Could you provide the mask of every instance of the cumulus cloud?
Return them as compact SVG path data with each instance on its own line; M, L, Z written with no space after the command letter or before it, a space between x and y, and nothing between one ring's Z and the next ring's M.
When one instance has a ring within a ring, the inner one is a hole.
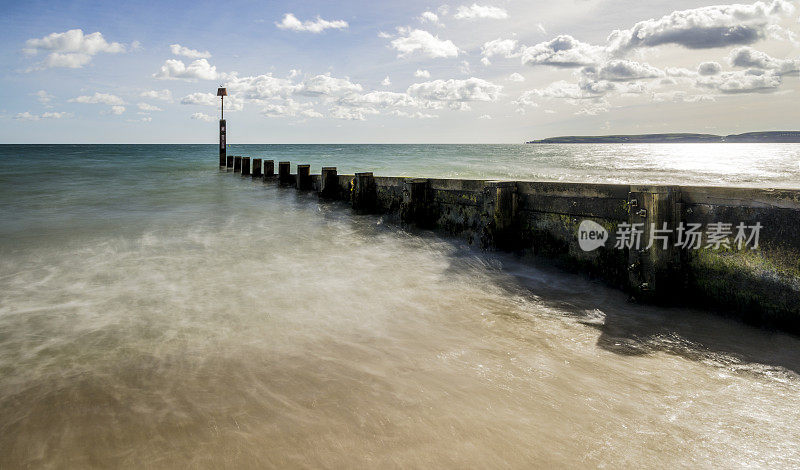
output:
M112 106L110 110L106 112L100 114L109 114L120 115L124 113L127 107L119 105L114 105L116 106Z
M401 110L392 110L389 114L393 116L403 117L415 119L431 119L438 118L438 116L433 114L425 113L419 111L413 112L409 112Z
M698 78L697 82L697 86L709 89L726 94L759 93L773 92L777 90L782 83L781 75L773 71L769 71L754 69L749 69L744 71L724 72L715 76Z
M27 40L23 52L28 55L34 56L41 52L49 53L37 69L56 67L71 68L79 68L91 62L92 57L100 53L108 53L113 54L125 52L125 46L117 42L108 42L99 31L85 35L81 29L75 29L60 33L53 33L41 38Z
M338 95L351 92L360 92L364 89L360 84L352 83L346 78L342 79L333 77L329 74L313 76L303 81L294 89L294 93L301 95L313 96L318 95Z
M195 112L197 113L193 113L190 117L191 119L203 121L207 122L211 122L215 120L212 116L199 112Z
M718 5L674 12L659 19L651 19L637 23L630 29L613 31L608 39L612 51L619 53L642 47L653 47L668 44L673 44L692 49L701 49L750 44L765 37L769 25L794 11L794 7L788 0L773 0L771 1L758 1L752 4Z
M415 53L419 53L430 58L440 58L455 57L459 55L459 50L451 40L442 40L426 31L418 29L411 30L406 28L399 28L401 36L391 41L391 47L399 52L398 57L404 58Z
M769 70L782 75L786 74L795 73L800 69L800 60L796 59L776 59L765 53L754 49L750 47L741 47L732 50L729 56L729 61L731 65L736 67L751 68Z
M220 77L216 70L216 67L211 65L206 59L199 59L194 61L187 65L183 61L175 59L167 59L157 73L153 74L153 77L160 80L174 80L181 79L190 81L199 80L215 80Z
M268 117L292 117L319 118L324 116L313 109L313 103L300 103L290 98L280 103L269 103L262 109L262 113Z
M163 90L148 90L141 93L139 97L146 98L155 99L167 102L172 102L172 95L170 90L165 89Z
M431 75L429 71L421 69L417 69L414 74L414 77L419 78L430 78Z
M506 58L518 57L521 53L517 49L518 41L513 39L498 39L486 42L482 47L481 53L485 58L490 58L494 56L500 56Z
M411 96L427 100L444 102L450 104L451 107L464 109L459 103L464 103L474 101L483 101L492 102L497 100L502 90L502 86L494 84L482 79L473 77L463 80L457 80L453 79L445 80L437 80L426 82L413 84L408 88L407 93Z
M386 76L381 83L381 85L387 87L391 85L391 81L389 76Z
M344 29L349 27L348 23L343 20L337 20L331 21L325 20L318 16L314 21L301 21L291 13L286 13L281 22L275 22L276 26L280 29L289 30L297 32L309 32L317 34L322 32L327 29Z
M69 102L92 104L97 104L116 105L120 106L125 104L124 100L116 95L96 92L92 95L83 95L69 100Z
M594 64L601 60L604 54L603 48L582 42L569 35L560 35L554 39L524 48L522 52L522 63L528 65L547 65L564 68L571 68L585 66Z
M518 73L513 73L509 76L508 80L514 82L524 82L525 80L524 76Z
M413 97L406 93L402 93L387 91L374 91L362 94L356 93L347 94L338 100L338 104L347 107L366 107L375 108L406 107L435 108L435 105Z
M583 75L603 80L614 81L627 81L658 78L664 76L664 72L648 64L633 61L616 59L606 62L597 67L588 67L582 70Z
M181 99L180 103L184 105L192 105L213 106L217 106L218 103L216 95L211 93L197 92L198 93L193 93L186 96Z
M712 76L721 73L722 69L721 64L711 61L713 62L707 62L701 63L698 67L698 74L704 76Z
M148 104L148 103L141 102L137 104L138 108L143 111L162 111L162 109L156 106Z
M419 20L424 23L425 22L429 22L436 25L441 25L440 21L439 20L439 16L435 13L431 11L424 11L420 16Z
M37 95L37 100L43 105L48 106L54 97L54 96L48 93L48 92L44 90L40 90L35 93L36 97Z
M507 11L499 7L479 5L474 3L470 6L465 6L463 5L458 7L454 16L457 19L478 19L482 18L491 19L505 19L509 17Z
M356 107L336 106L330 109L330 116L337 119L365 121L368 115L379 114L379 111L368 107Z
M194 59L206 59L211 58L211 54L207 51L200 51L192 49L182 46L179 44L173 44L169 46L172 53L174 55L182 56Z
M32 121L36 121L46 119L62 119L74 117L72 113L62 112L47 112L40 114L33 114L27 111L26 112L20 113L14 116L14 119L19 120Z

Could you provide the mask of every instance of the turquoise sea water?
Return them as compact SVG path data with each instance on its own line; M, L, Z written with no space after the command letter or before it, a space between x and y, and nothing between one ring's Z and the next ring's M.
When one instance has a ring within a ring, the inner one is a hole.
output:
M468 467L595 466L791 467L800 465L800 339L759 330L705 312L631 305L621 293L585 279L516 260L513 256L478 251L458 240L392 226L377 216L354 216L344 204L319 202L316 196L219 171L214 145L0 146L0 468L37 467ZM383 175L573 181L800 187L800 146L792 145L689 145L621 146L232 146L229 153L322 166L337 166L341 172L370 171Z

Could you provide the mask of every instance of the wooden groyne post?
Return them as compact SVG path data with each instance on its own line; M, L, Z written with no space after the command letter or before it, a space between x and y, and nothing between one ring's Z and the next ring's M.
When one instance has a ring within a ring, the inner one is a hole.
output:
M294 185L295 182L290 173L290 162L284 161L278 163L278 173L279 183L282 185Z
M234 164L233 169L234 173L239 173L241 172L242 164L242 157L240 156L234 156Z
M258 158L254 158L253 160L253 164L252 177L256 178L258 177L262 177L262 159Z
M274 160L264 160L263 165L263 176L265 180L270 179L275 177L274 168Z
M249 157L242 157L242 161L241 174L243 176L250 176L251 172L251 158Z
M321 198L350 202L355 213L374 214L420 227L439 230L485 248L494 248L529 256L604 281L629 293L637 301L696 306L724 311L760 325L767 325L800 333L800 232L800 190L514 181L498 181L374 176L371 172L340 176L335 167L324 167L320 175L311 175L310 165L299 165L297 175L290 174L290 162L279 162L279 183L294 186L299 190L316 190ZM728 230L726 246L719 250L710 247L707 237L688 248L676 230L692 225ZM601 244L588 248L580 243L582 230L588 222L593 234L602 234ZM736 249L737 224L743 224L749 237L738 241L757 245L752 249ZM263 161L264 179L272 177L274 161ZM754 240L752 227L761 227Z
M299 190L311 190L311 184L310 165L307 164L297 165L296 188Z

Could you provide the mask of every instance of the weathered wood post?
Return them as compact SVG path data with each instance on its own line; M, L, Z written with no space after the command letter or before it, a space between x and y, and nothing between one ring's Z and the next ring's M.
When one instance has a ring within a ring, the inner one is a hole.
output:
M234 165L234 156L230 155L226 157L227 159L227 163L226 168L228 169L232 169Z
M264 160L263 165L263 173L264 179L270 179L275 177L274 168L274 160Z
M319 196L328 199L334 199L338 198L339 190L338 176L336 167L322 167L321 173L319 191Z
M297 166L296 187L299 190L307 190L311 189L312 182L310 172L310 165L306 164Z
M279 183L282 185L293 185L295 180L291 177L290 170L290 162L279 162L278 166L279 172Z
M510 181L487 181L485 188L486 207L490 218L488 228L489 244L503 250L513 250L518 247L520 240L518 228L517 212L518 208L516 182Z
M362 173L356 173L353 180L352 187L351 201L353 209L358 213L365 214L375 212L377 205L377 194L375 180L372 172L364 172Z
M404 181L403 195L403 199L400 210L401 220L407 223L416 225L422 228L430 228L434 225L432 205L432 196L428 179L408 179Z
M233 170L236 174L241 172L242 162L242 157L240 156L234 156L234 165Z
M262 175L262 159L258 158L254 158L253 160L253 164L252 177L256 178L257 177L261 177Z
M681 221L680 186L631 186L628 196L628 222L633 233L638 233L639 241L628 249L628 271L629 289L635 298L646 300L667 300L684 289L686 281L683 268L683 259L685 255L680 246L676 247L677 229Z
M241 172L242 176L249 176L251 173L251 157L243 157L242 160L242 168Z

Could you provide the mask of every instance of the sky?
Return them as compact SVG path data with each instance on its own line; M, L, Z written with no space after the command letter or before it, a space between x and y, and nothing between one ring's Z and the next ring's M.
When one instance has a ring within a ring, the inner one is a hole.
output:
M229 143L512 143L553 136L677 132L726 133L797 129L800 58L800 2L793 0L764 0L748 3L678 0L498 0L373 2L369 1L95 2L89 0L5 2L0 20L0 143L216 143L219 112L218 86L228 87L225 110Z

